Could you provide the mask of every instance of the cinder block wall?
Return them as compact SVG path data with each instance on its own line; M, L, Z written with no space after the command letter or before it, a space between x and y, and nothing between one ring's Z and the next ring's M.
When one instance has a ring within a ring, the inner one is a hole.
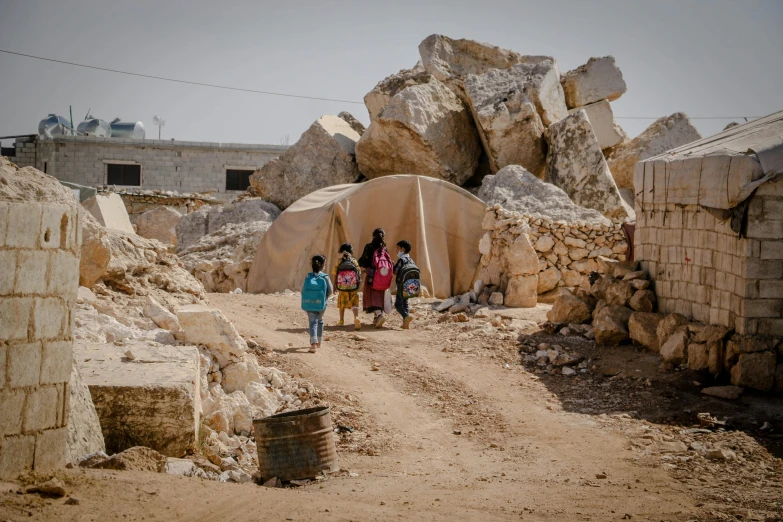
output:
M729 220L722 221L698 205L679 205L660 203L645 203L643 211L637 201L636 210L635 255L654 281L660 311L664 313L676 312L696 320L729 327L742 334L758 334L783 336L783 180L763 184L751 199L748 211L747 237L740 239L731 229Z
M61 180L89 186L102 186L106 184L106 164L113 162L134 162L141 165L142 189L156 189L182 192L198 192L215 191L219 194L240 193L236 191L226 191L226 168L256 170L286 150L287 146L197 142L161 140L140 140L113 138L100 138L85 136L59 136L52 139L17 138L15 163L20 166L33 166Z
M65 465L66 453L69 392L68 386L72 365L72 308L78 287L80 246L81 240L77 206L47 204L32 202L0 202L0 478L11 477L26 469L44 470Z

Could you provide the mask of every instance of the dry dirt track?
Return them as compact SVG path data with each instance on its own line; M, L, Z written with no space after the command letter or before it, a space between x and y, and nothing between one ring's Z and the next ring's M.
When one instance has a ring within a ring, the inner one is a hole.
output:
M250 485L223 484L165 475L90 470L63 472L80 506L67 506L26 494L10 504L7 495L0 505L0 520L126 520L131 519L234 520L564 520L693 520L700 511L687 488L660 468L644 467L635 461L626 437L601 427L593 416L563 412L554 396L519 365L504 368L503 360L461 353L437 331L400 330L397 318L380 331L366 327L361 333L367 340L354 340L351 329L328 331L329 340L317 355L307 353L306 319L294 297L211 294L208 301L228 315L243 336L250 337L275 350L283 366L317 384L351 395L366 418L392 443L377 455L341 454L340 466L359 476L344 475L298 489L276 490ZM334 325L337 311L330 307L326 323ZM530 311L531 318L541 320L542 308Z

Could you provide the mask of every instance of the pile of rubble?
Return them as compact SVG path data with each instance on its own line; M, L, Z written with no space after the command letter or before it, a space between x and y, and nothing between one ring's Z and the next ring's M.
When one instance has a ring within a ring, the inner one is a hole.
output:
M724 376L733 385L708 388L702 392L725 398L738 398L744 387L765 391L783 391L783 342L775 337L742 335L733 332L730 328L690 321L685 316L676 313L665 315L656 313L656 297L646 273L639 269L638 262L612 260L599 255L596 260L604 276L594 273L590 275L592 284L588 290L580 288L560 295L547 315L549 322L575 330L584 329L588 322L592 327L591 334L598 345L611 346L631 341L661 355L663 369L686 368L698 371L706 371L717 377Z
M281 157L258 170L250 179L254 193L284 208L312 191L337 184L395 174L417 174L443 179L462 186L478 185L487 174L494 174L509 166L519 166L563 190L572 202L615 220L633 219L633 196L630 190L622 198L620 190L632 188L633 163L701 137L685 115L680 113L658 120L637 138L630 141L614 119L610 102L619 98L628 89L613 57L593 58L580 67L562 74L554 57L525 55L472 40L456 40L440 35L431 35L419 45L420 62L381 81L364 97L371 122L368 128L357 127L351 115L323 116Z

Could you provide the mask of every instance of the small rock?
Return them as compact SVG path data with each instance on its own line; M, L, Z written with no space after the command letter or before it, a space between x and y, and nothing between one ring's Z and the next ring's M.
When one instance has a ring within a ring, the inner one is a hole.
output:
M53 478L43 483L26 488L26 493L38 493L42 495L58 498L65 496L66 492L64 485L58 478Z
M567 376L573 376L577 374L577 371L572 368L568 367L563 367L561 371L562 375Z
M705 456L707 459L715 461L725 461L732 460L736 459L736 454L731 450L723 448L715 448L708 451Z
M736 386L731 385L727 386L717 386L705 388L701 390L701 393L707 395L729 400L734 400L739 399L743 392L743 388Z
M350 338L355 341L360 341L358 342L366 341L367 339L367 337L357 334L353 334Z
M456 322L468 322L469 320L468 316L464 313L460 313L456 315Z
M132 350L127 350L124 355L125 355L126 358L131 361L135 360L136 358L132 352L130 351Z
M78 505L80 504L80 500L78 498L74 497L70 497L63 503L66 505Z
M595 475L597 479L607 479L608 476L607 473L603 472L599 473L598 473Z
M490 295L488 303L493 306L498 306L503 305L504 299L504 295L500 292L494 292Z

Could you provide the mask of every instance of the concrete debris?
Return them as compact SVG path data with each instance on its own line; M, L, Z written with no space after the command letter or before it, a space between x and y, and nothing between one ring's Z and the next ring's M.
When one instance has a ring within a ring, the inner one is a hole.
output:
M590 58L587 63L562 75L561 81L567 104L569 108L576 108L604 100L612 101L617 99L626 92L627 87L620 70L616 65L614 57L608 56L600 58Z
M159 206L140 215L135 219L134 223L137 235L150 239L155 239L164 244L174 247L177 245L177 233L176 228L182 217L180 213L170 207L163 206Z
M297 200L312 192L329 186L356 182L361 175L356 162L356 146L361 137L345 120L333 115L324 115L315 122L305 131L297 142L277 158L267 163L250 177L251 186L261 198L285 209Z
M634 166L638 162L702 138L686 114L679 112L669 116L658 119L640 135L633 139L615 147L607 158L607 163L616 184L620 188L634 188Z
M490 206L500 204L505 210L523 212L533 218L546 219L552 221L563 221L570 224L582 222L592 224L610 225L611 221L596 210L579 206L573 202L563 190L556 186L539 179L522 167L517 165L510 165L503 168L495 174L484 177L478 196Z
M371 122L377 120L391 99L399 92L410 86L422 84L430 82L433 78L424 68L420 61L412 69L404 69L388 77L381 81L363 98L370 117ZM363 131L358 133L363 136Z
M379 117L373 121L356 146L356 159L362 173L370 179L393 174L416 174L443 179L461 185L474 175L481 152L480 141L470 115L461 101L442 83L434 80L428 83L407 87L393 96Z
M495 172L508 165L520 165L539 176L543 175L545 164L543 133L545 128L567 116L567 110L559 80L559 73L554 60L548 59L535 63L519 64L507 69L493 69L483 74L468 76L464 82L465 93L490 163L491 170Z
M574 202L582 206L595 209L610 218L635 220L635 213L624 201L620 195L587 116L584 110L579 110L549 127L546 133L546 138L549 145L547 160L547 179L565 191Z
M82 206L89 211L92 216L96 219L101 226L129 234L135 234L135 231L130 221L128 213L121 197L115 193L106 193L104 194L99 194L83 202Z

